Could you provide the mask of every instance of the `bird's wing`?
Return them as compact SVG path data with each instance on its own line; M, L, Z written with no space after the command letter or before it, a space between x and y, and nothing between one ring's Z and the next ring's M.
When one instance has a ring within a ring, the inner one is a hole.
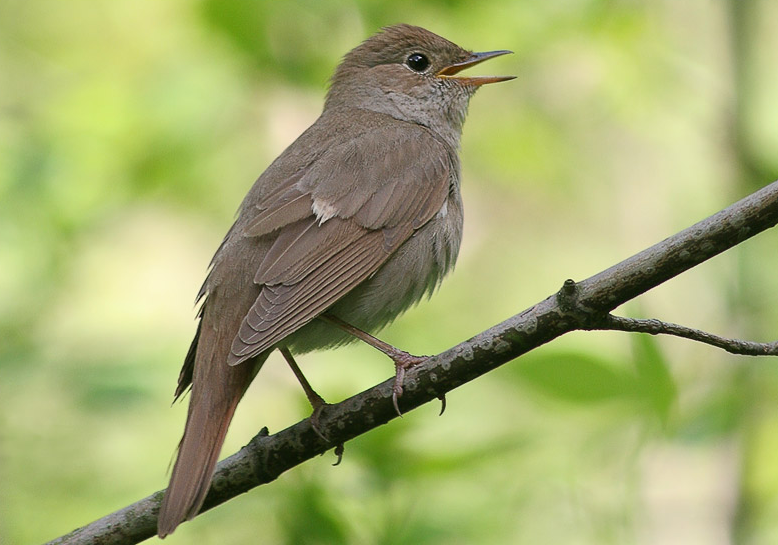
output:
M232 345L229 363L235 365L268 349L315 318L376 271L403 242L442 209L449 191L452 163L448 149L423 127L389 126L333 147L296 177L296 182L286 184L262 201L259 213L245 228L245 236L262 236L280 230L256 273L254 282L262 286L260 294L243 321Z

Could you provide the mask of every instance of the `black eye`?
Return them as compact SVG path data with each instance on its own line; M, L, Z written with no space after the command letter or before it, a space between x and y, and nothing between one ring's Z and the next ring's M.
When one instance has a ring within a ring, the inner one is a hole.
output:
M429 67L430 63L428 59L424 54L418 53L413 53L409 55L406 61L407 66L413 70L420 73L425 71Z

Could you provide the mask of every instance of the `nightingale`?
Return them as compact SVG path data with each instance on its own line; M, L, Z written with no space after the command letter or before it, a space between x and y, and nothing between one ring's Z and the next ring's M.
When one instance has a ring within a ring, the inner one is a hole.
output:
M161 538L198 513L207 494L224 438L238 403L271 351L278 348L295 371L316 409L317 398L294 363L292 355L341 345L361 337L391 356L397 367L395 395L401 393L403 369L421 360L369 336L435 289L454 264L459 250L463 223L458 149L469 100L481 85L508 80L514 76L462 76L459 71L510 51L472 52L420 27L402 24L385 28L345 55L334 73L321 116L267 168L250 189L238 211L237 218L215 254L197 300L202 301L196 333L179 376L176 399L191 385L191 396L185 428L170 481L159 511L158 533Z

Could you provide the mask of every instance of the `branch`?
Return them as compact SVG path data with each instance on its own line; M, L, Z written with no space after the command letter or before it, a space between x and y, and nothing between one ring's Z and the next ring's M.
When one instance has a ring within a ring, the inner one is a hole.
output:
M767 355L778 356L778 341L769 343L763 343L726 338L696 329L677 324L665 322L655 319L637 319L621 317L608 314L603 319L602 323L594 324L588 329L595 330L610 330L647 333L652 335L665 334L693 340L720 348L728 352L739 355L762 356Z
M778 182L774 182L726 209L590 278L578 283L568 280L560 291L519 314L407 371L400 407L405 412L443 396L449 391L570 331L603 328L678 334L693 330L670 324L655 329L656 322L634 321L632 326L609 314L614 308L778 223ZM271 436L264 429L242 449L219 464L203 510L207 510L255 487L273 481L284 472L332 448L396 418L392 402L392 378L338 404L325 406L319 417L318 426L331 442L325 442L306 419ZM72 544L115 545L136 543L155 535L157 514L162 496L159 492L55 540L50 544ZM701 336L681 335L724 348L735 346L734 342L707 334Z

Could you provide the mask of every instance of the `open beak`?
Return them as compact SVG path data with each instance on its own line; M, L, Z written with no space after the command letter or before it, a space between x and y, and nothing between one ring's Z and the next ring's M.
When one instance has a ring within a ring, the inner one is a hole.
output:
M456 76L460 71L492 58L512 53L512 51L504 50L473 53L465 60L445 67L436 74L436 77L455 80L460 83L467 85L478 86L485 84L507 81L515 78L517 76Z

